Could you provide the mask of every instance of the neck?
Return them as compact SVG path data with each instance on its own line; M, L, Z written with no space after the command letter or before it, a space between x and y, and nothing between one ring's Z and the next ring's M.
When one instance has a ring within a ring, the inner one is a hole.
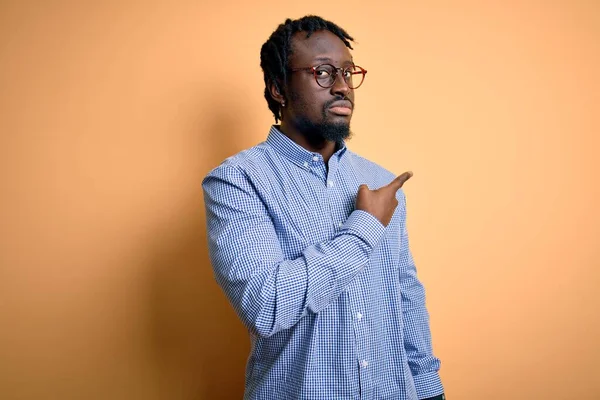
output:
M282 120L279 130L285 135L302 147L311 152L320 153L324 160L326 165L331 157L337 149L337 142L331 141L318 137L310 137L299 131L289 124L287 124Z

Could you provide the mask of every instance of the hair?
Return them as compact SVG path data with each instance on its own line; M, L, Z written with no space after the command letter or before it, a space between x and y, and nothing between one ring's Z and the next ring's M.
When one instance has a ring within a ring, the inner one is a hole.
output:
M290 54L292 54L292 36L298 32L306 32L306 38L308 38L315 32L323 30L327 30L339 37L348 48L352 49L350 42L355 40L346 31L334 23L326 20L318 16L309 15L296 20L288 19L276 29L262 46L260 56L260 64L264 74L265 88L264 95L268 105L274 116L276 123L281 120L280 105L276 100L272 98L269 88L271 84L275 84L282 95L285 95L284 91L288 80L288 63Z

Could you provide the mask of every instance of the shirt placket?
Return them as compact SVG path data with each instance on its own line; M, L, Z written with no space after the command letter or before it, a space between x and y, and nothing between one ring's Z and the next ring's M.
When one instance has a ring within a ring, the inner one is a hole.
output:
M362 274L358 276L348 292L351 310L351 315L355 339L355 349L356 363L358 370L360 394L360 399L370 399L373 390L372 373L372 361L369 356L371 354L370 349L370 337L369 316L367 312L365 300L359 288L362 284L361 281Z

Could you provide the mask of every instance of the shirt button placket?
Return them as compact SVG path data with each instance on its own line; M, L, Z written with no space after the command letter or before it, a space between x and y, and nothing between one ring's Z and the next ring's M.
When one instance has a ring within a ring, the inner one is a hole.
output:
M370 387L369 359L362 357L368 356L369 352L369 347L365 337L369 328L365 324L365 316L362 312L355 309L354 314L355 323L354 327L357 339L357 350L359 367L361 393L369 393Z

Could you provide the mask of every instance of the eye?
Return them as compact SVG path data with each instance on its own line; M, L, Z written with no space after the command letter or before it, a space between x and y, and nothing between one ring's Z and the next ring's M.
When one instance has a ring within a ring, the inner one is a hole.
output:
M315 73L317 77L322 78L327 78L331 76L332 74L332 69L325 66L321 66L321 67L316 68Z

